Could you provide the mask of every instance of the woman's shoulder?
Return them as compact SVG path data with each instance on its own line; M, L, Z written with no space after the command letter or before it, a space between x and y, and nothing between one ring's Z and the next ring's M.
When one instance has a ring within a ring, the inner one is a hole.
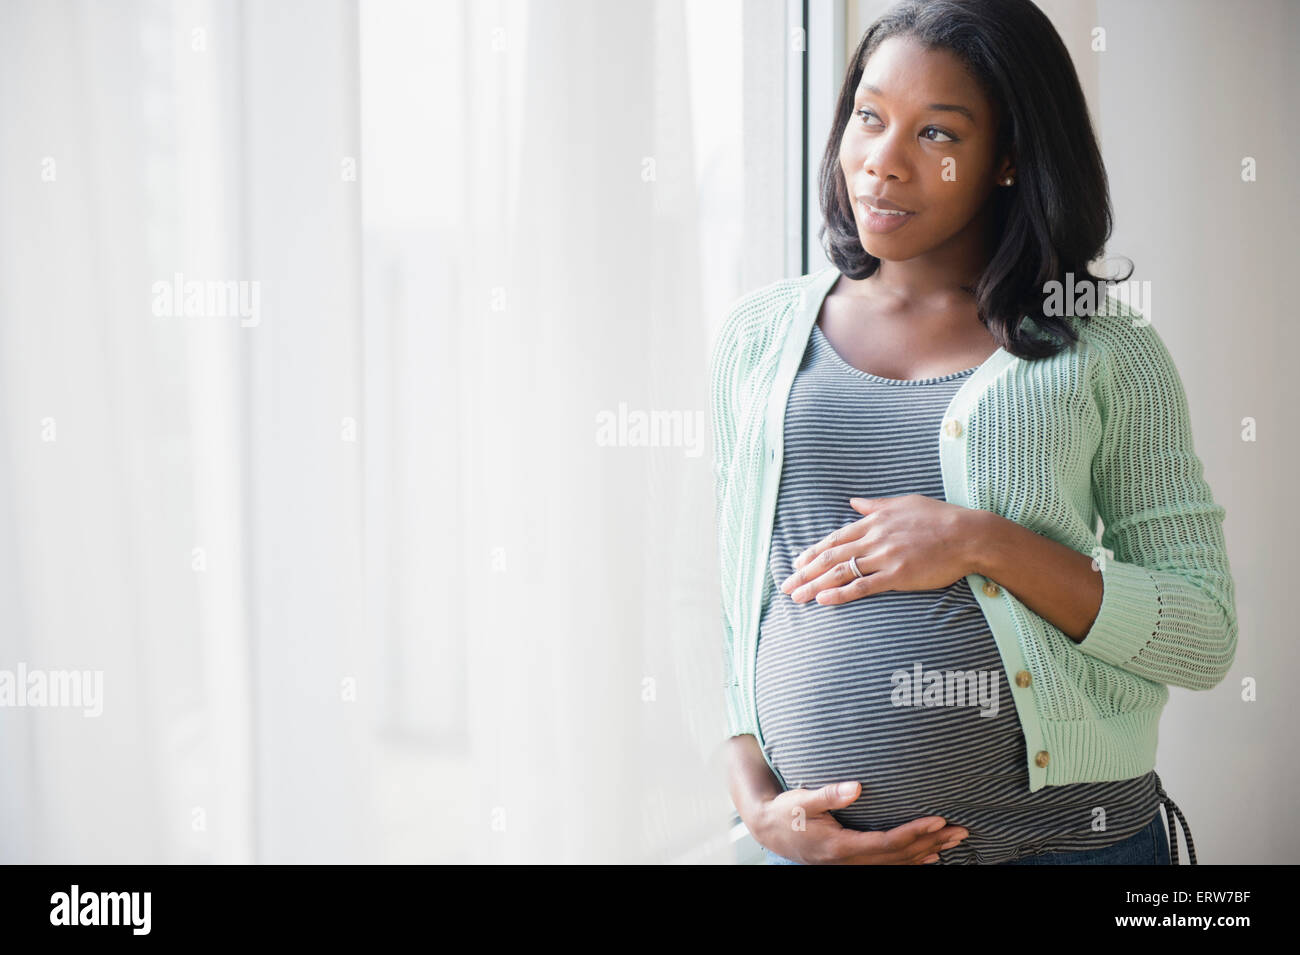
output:
M1153 395L1163 392L1182 393L1183 385L1172 356L1151 318L1151 308L1125 298L1108 295L1096 310L1084 317L1070 319L1078 334L1083 353L1092 355L1091 368L1094 386L1100 394L1124 393Z
M795 277L780 278L744 293L730 305L715 340L714 350L745 348L749 350L762 349L774 345L783 321L804 303L808 290L834 266Z

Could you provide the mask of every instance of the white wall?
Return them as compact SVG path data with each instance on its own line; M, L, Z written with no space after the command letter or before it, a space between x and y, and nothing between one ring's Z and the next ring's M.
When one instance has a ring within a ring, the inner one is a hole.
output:
M1288 481L1300 465L1298 445L1290 436L1293 403L1286 390L1295 377L1285 364L1300 352L1300 335L1289 280L1298 248L1294 214L1300 203L1296 158L1300 153L1300 134L1287 116L1300 81L1300 6L1288 0L1257 0L1228 4L1206 0L1098 1L1097 24L1106 27L1108 50L1097 55L1099 128L1117 216L1109 251L1134 259L1134 279L1152 282L1151 319L1170 349L1187 387L1198 451L1216 498L1228 511L1224 527L1237 593L1240 633L1235 665L1221 686L1205 694L1174 688L1161 725L1158 769L1169 793L1189 818L1200 859L1216 863L1294 863L1300 860L1300 837L1288 822L1291 793L1300 782L1300 755L1290 689L1300 678L1300 652L1293 637L1293 586L1288 544L1300 531ZM1242 182L1242 158L1257 160L1258 181ZM1242 681L1258 682L1257 702L1242 702ZM1245 419L1254 419L1257 438L1243 440Z

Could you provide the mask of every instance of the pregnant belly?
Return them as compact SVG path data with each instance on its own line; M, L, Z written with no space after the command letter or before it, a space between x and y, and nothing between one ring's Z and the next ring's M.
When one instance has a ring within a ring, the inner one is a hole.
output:
M1023 737L997 647L964 579L943 590L882 593L840 606L800 605L777 593L762 620L756 666L756 705L767 754L790 788L816 788L830 783L857 779L863 793L853 805L834 814L841 824L855 829L888 829L924 815L953 813L955 806L986 806L1021 790L1011 782L1026 775Z

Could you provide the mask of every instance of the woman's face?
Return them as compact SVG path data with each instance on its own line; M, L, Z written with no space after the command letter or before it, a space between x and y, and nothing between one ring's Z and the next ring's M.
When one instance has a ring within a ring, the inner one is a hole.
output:
M909 37L893 37L881 43L866 64L841 144L840 162L864 250L882 260L901 261L957 243L970 242L982 249L983 208L992 190L1012 171L1010 164L996 156L997 110L956 57L946 50L928 50ZM910 214L890 217L867 210L868 196L890 201Z

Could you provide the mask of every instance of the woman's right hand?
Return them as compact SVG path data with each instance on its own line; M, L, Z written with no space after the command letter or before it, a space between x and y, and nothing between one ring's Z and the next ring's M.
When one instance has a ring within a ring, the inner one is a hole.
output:
M879 865L936 863L940 851L956 845L970 834L961 826L949 826L941 816L922 817L886 831L862 831L845 828L829 812L844 808L858 799L862 788L857 781L826 785L816 790L799 789L783 791L760 802L752 820L744 820L753 837L764 847L790 860L805 864Z

